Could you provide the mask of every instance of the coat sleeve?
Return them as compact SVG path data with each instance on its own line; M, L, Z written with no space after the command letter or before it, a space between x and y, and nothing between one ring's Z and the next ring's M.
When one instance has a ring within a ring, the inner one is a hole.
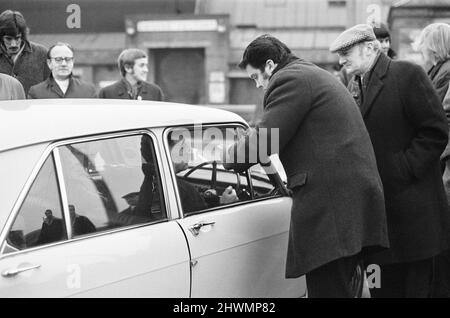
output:
M416 177L421 178L428 172L430 167L435 164L446 147L448 139L448 127L445 114L441 103L436 93L430 80L420 66L414 66L414 71L405 83L406 99L405 111L407 116L415 130L415 135L408 148L404 153L404 162L410 173Z
M285 74L280 74L269 86L264 99L264 112L261 120L257 125L256 129L251 129L234 145L229 150L226 159L227 164L225 168L233 168L237 171L241 171L257 163L267 164L269 155L282 151L295 135L299 127L311 108L312 106L312 94L309 79L294 71L281 71Z
M27 97L27 99L36 99L35 88L36 87L31 87L29 90Z

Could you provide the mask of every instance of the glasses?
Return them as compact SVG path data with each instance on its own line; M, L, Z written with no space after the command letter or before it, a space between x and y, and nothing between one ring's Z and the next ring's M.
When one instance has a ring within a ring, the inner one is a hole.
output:
M22 37L21 35L15 36L17 37L11 36L6 35L2 37L3 41L8 44L10 44L14 41L16 42L20 42L22 41Z
M72 57L53 57L50 59L53 59L56 63L61 64L64 60L67 63L73 62L74 58Z

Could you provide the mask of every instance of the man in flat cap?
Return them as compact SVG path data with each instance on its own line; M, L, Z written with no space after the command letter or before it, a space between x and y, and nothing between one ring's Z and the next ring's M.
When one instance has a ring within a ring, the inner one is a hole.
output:
M430 81L420 66L404 61L393 60L380 52L380 47L371 26L361 24L344 31L332 44L330 50L339 54L339 63L348 68L358 83L359 97L358 103L374 148L379 172L383 183L390 244L390 249L377 254L371 258L371 262L381 266L381 289L371 289L372 297L429 297L433 262L433 257L450 247L450 213L441 177L439 158L446 146L448 137L448 127L443 109Z
M225 167L241 171L257 163L251 159L259 154L258 162L268 164L266 153L256 147L263 145L272 145L272 133L278 137L279 149L268 148L269 154L278 153L287 175L288 185L293 194L286 271L286 278L296 278L306 274L308 297L356 297L357 284L350 284L359 260L370 253L388 246L386 219L382 188L370 139L358 108L348 91L333 75L311 63L296 57L284 43L269 35L264 35L257 38L248 45L239 66L246 70L249 77L255 81L257 88L264 88L264 113L256 129L249 130L225 155ZM233 153L246 155L234 158Z

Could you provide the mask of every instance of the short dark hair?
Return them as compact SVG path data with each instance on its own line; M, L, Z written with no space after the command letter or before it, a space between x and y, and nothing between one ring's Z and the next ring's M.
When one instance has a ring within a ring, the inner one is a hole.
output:
M242 60L238 65L241 69L245 69L249 65L264 72L264 67L267 60L271 60L277 64L283 61L290 55L291 51L285 44L276 38L270 35L267 34L260 36L251 42L247 47L244 52Z
M23 16L19 11L6 10L0 14L0 38L6 35L16 37L20 34L23 40L27 41L27 37L29 29Z
M373 30L375 35L378 40L386 38L391 38L390 31L388 27L385 23L380 23L378 24L374 24L373 26Z
M47 59L51 59L51 52L53 49L54 48L58 46L65 46L70 49L72 53L74 53L74 49L73 48L70 44L63 42L57 42L57 43L53 45L48 49L47 54Z
M131 49L127 49L123 50L119 56L118 61L118 66L122 76L125 77L126 73L125 66L133 67L135 62L135 60L142 58L147 58L147 54L143 51L139 49L133 48L129 48Z

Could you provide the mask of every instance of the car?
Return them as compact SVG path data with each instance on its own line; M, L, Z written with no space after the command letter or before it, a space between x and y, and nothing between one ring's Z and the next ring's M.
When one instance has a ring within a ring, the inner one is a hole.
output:
M240 116L227 111L198 106L163 102L90 99L54 99L50 100L28 100L0 102L0 232L0 297L219 297L228 298L303 297L306 293L305 278L285 279L285 267L292 200L279 173L280 165L274 170L256 165L242 173L226 170L218 154L241 135L248 125ZM227 189L237 194L228 201L222 200ZM185 165L181 170L176 167L181 162ZM174 158L181 154L185 161Z

